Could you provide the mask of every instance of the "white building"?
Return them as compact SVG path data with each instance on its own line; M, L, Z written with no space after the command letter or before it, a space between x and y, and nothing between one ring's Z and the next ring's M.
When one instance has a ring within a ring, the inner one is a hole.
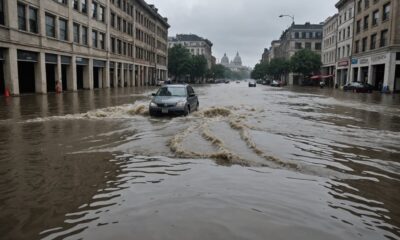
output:
M322 74L324 75L333 76L328 79L333 79L333 77L336 73L336 55L337 33L337 26L338 14L336 14L328 18L324 23L323 32L322 51L321 55L322 67ZM330 85L334 84L330 81Z
M176 37L169 37L169 43L168 41L169 48L171 48L176 45L181 45L188 49L192 55L203 55L207 60L208 68L210 69L211 68L213 63L212 48L213 44L208 40L193 34L177 34Z
M354 0L341 0L335 5L339 12L338 15L338 24L337 43L337 47L336 78L336 84L341 87L350 81L350 69L352 53L353 31L354 19L354 15L355 5Z

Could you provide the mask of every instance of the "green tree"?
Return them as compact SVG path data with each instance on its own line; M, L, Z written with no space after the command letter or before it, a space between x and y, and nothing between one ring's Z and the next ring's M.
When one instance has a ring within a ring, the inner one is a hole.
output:
M225 67L221 64L217 64L213 66L212 65L211 72L211 73L214 79L219 78L225 78L225 75L226 67Z
M168 70L170 74L179 79L183 76L189 74L190 74L191 68L191 55L189 51L181 45L176 45L174 46L168 50Z
M190 74L193 81L196 78L203 78L205 75L207 71L207 59L202 55L195 55L191 57L191 65Z
M301 74L304 76L308 76L320 70L322 64L320 55L308 49L303 49L299 51L291 58L291 59L290 63L292 72Z
M274 58L276 59L272 59L268 66L266 71L267 73L267 75L271 76L274 78L280 78L281 75L286 74L290 72L290 61L287 60L282 58Z

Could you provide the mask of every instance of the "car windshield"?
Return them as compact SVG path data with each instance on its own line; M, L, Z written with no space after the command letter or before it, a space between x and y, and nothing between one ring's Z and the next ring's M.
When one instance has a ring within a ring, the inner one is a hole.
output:
M186 89L183 87L162 87L164 88L160 88L156 95L159 96L173 96L182 97L186 97Z

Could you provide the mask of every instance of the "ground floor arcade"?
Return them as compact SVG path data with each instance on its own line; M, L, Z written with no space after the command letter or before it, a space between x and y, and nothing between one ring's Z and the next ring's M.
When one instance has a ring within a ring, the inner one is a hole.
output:
M384 53L371 55L367 55L359 58L353 58L352 63L350 77L350 81L355 81L368 83L373 86L377 90L387 92L400 92L400 52L390 52Z
M64 91L88 90L100 88L115 88L134 87L155 85L158 80L167 80L167 70L165 66L150 65L132 62L127 62L114 59L91 58L91 57L75 55L68 55L63 53L47 52L42 51L38 52L14 48L0 48L0 95L4 94L7 90L11 95L16 95L28 93L43 93L56 92L57 89Z

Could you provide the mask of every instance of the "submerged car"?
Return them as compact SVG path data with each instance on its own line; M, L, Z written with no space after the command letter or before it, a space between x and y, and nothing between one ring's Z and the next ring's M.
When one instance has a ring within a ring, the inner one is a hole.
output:
M366 83L358 82L353 82L346 84L343 88L344 91L351 91L359 93L372 93L372 92L374 88L372 85Z
M156 116L165 114L184 115L188 115L190 112L195 111L199 108L199 101L193 89L190 85L184 84L180 84L178 85L166 85L161 87L157 92L152 94L153 98L150 104L149 108L149 112L151 116Z
M275 87L281 87L282 86L281 82L277 80L273 80L270 86Z
M250 82L249 80L248 86L251 87L256 87L256 83L257 84L255 80L251 80Z

